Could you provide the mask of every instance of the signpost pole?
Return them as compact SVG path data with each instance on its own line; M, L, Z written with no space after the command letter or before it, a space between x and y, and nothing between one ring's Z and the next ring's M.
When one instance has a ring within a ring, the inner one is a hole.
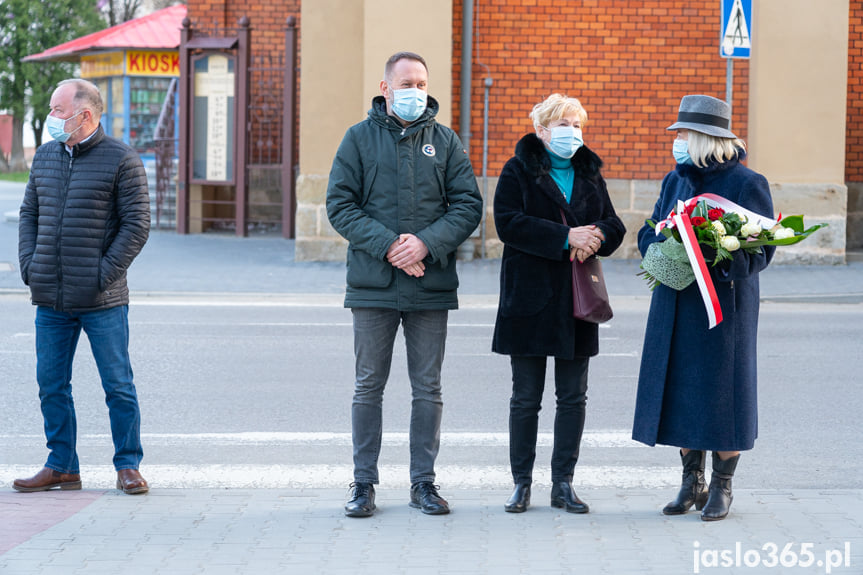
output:
M733 114L733 58L726 58L727 65L726 66L726 101L728 104Z

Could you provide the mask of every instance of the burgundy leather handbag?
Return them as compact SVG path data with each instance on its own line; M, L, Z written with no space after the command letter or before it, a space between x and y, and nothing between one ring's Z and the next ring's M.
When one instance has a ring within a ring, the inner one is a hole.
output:
M573 297L573 315L576 319L597 324L606 322L614 316L610 304L602 270L601 261L594 255L581 262L576 259L572 260L571 265ZM562 208L560 212L564 224L568 225Z
M610 320L613 316L613 312L609 302L600 260L594 255L582 262L572 260L573 308L573 316L580 320L599 324Z

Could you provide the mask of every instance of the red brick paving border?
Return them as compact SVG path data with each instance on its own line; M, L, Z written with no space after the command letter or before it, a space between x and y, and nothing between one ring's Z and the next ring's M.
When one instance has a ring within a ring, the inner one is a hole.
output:
M10 491L0 491L0 556L34 536L63 521L83 509L106 493L106 491L91 490L69 491L52 490L52 491L32 493L21 493Z

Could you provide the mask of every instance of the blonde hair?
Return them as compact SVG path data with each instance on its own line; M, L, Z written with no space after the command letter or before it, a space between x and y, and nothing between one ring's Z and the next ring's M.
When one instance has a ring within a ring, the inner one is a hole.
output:
M533 121L534 129L541 127L547 127L549 123L574 113L577 115L582 125L586 123L587 119L587 113L582 106L578 99L570 97L557 93L553 93L542 102L534 106L528 117Z
M723 163L738 156L738 149L746 150L745 144L740 138L726 138L716 137L689 129L688 132L688 144L689 154L694 164L698 167L702 168L706 166L711 159L719 163Z

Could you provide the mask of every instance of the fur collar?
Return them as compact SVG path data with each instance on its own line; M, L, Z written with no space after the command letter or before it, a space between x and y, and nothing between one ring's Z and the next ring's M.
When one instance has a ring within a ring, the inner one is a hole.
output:
M530 133L524 136L517 144L515 153L516 157L523 165L527 173L535 177L549 174L551 169L551 162L543 142L534 134ZM581 146L571 160L576 178L583 177L590 178L598 176L603 161L586 146Z

